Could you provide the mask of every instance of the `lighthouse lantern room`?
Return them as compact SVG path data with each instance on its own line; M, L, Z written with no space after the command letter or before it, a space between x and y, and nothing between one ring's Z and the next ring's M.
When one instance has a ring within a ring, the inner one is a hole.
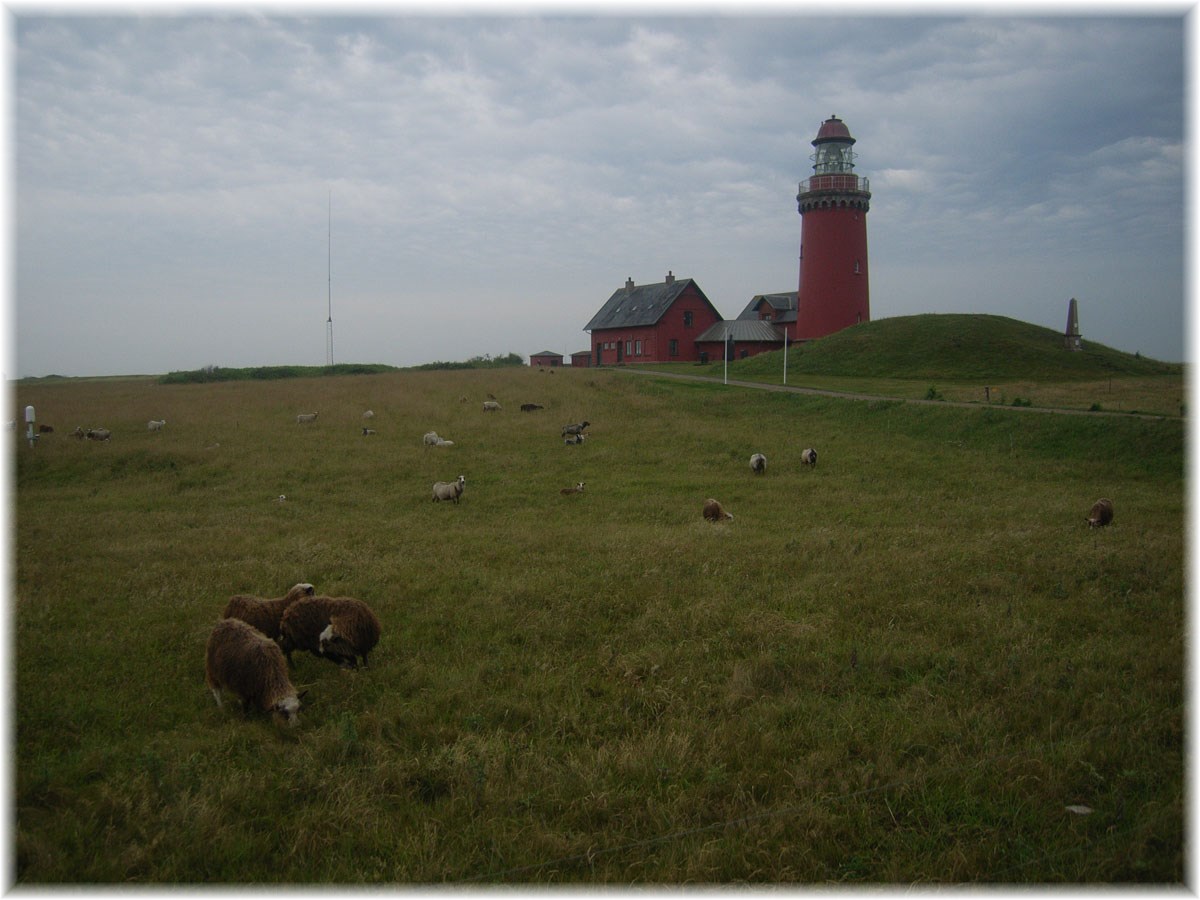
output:
M808 340L818 338L870 319L867 259L866 217L871 196L868 180L854 174L855 141L844 122L832 115L821 126L813 144L813 175L799 185L798 209L802 219L799 283L795 340Z

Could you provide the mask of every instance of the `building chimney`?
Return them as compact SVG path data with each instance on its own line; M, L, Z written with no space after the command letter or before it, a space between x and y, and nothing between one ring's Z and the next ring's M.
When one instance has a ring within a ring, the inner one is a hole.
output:
M669 270L666 277L665 282L668 285L673 284L675 280L673 273Z
M631 277L628 277L624 288L628 291L632 291L634 287L634 283Z

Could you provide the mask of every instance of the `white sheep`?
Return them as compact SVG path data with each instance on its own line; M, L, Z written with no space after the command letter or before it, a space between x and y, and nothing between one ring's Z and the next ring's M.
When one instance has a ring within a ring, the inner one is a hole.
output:
M765 474L767 463L767 459L763 453L754 453L750 458L749 464L752 471L757 474Z
M500 411L502 408L499 402L493 400L483 401L483 411L487 412L490 411Z
M148 431L161 431L167 420L152 420L147 423Z
M296 416L296 420L297 424L313 423L317 419L318 413L316 412L312 412L314 413L300 414Z
M809 465L815 468L817 461L817 451L813 448L807 448L802 451L800 458L801 463L805 465Z
M432 493L432 502L438 502L449 500L457 504L465 489L465 475L459 475L455 482L448 483L440 481L434 483Z
M217 623L209 637L206 648L205 680L219 707L223 707L222 692L227 690L240 698L246 716L255 708L283 719L290 726L295 725L303 694L298 695L289 678L284 654L279 645L250 625L238 619L224 619Z
M423 439L424 445L429 446L436 445L441 438L439 436L435 431L431 431L424 434Z
M372 410L368 409L362 415L363 420L368 420L373 418L375 414Z
M585 433L576 433L574 434L566 434L563 439L564 444L572 445L573 444L583 444L587 436Z
M111 432L107 429L88 429L85 433L85 437L90 440L101 441L108 441L111 436Z

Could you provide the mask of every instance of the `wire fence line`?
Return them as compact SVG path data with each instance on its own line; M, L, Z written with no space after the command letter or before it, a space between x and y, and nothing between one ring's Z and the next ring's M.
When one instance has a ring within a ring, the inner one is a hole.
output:
M810 804L794 804L732 819L680 830L608 847L590 848L585 852L547 860L537 863L497 870L460 879L460 883L506 880L540 871L547 868L585 863L590 866L600 857L621 854L682 840L698 835L745 827L764 820L790 817L812 808ZM1102 840L1037 856L1000 870L988 882L1004 884L1007 876L1037 863L1065 857L1081 849L1110 844L1127 835L1136 823L1131 822L1124 830L1110 829ZM830 796L830 804L840 803L906 787L928 780L927 774L916 774L911 777L893 780L882 784ZM1017 755L996 755L938 771L938 775L948 775L1004 761L1018 761L1023 758ZM1152 821L1164 820L1171 809L1165 808Z

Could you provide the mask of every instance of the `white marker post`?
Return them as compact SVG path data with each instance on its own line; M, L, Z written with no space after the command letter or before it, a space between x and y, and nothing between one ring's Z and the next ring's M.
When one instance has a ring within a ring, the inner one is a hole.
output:
M785 323L784 329L783 346L783 385L787 385L787 360L788 336Z
M31 448L35 445L36 436L34 430L35 416L35 410L34 406L30 405L25 407L25 420L27 424L27 437Z

